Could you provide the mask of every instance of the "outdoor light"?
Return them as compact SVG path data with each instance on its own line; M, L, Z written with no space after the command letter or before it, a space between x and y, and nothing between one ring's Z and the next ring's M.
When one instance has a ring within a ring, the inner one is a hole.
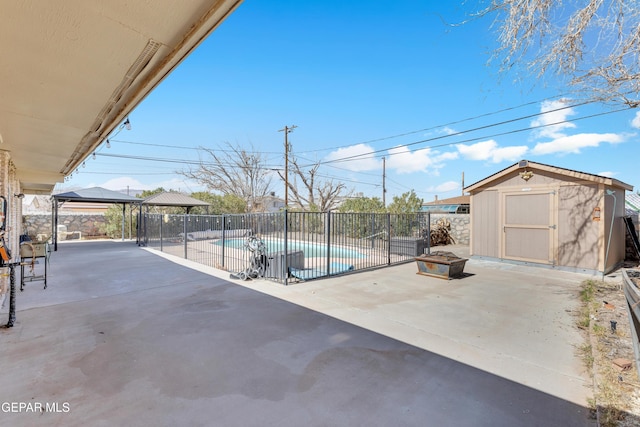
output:
M106 147L109 148L111 148L111 145L109 139L107 139L106 143Z
M124 126L127 130L131 130L131 126L128 116L123 124Z
M92 157L95 161L96 157L96 155L95 151L92 155Z
M13 195L15 196L13 197L17 197L15 198L21 199L25 197L24 193L18 193Z
M82 167L85 168L86 166L86 164L83 160Z
M524 180L527 181L532 178L534 174L533 173L532 171L524 171L519 173L520 177Z

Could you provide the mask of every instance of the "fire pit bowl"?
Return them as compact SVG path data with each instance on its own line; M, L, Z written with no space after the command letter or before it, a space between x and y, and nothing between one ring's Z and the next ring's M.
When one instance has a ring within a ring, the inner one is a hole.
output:
M462 276L465 264L467 260L456 255L450 252L436 252L429 254L425 254L415 258L418 268L417 274L422 275L440 278L448 280L453 278Z

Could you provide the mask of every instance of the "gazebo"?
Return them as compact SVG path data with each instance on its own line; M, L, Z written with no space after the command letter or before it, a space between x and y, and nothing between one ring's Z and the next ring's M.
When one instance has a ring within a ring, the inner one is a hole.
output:
M54 251L57 251L58 235L58 208L61 203L70 202L88 202L95 203L122 204L123 215L122 226L122 238L124 241L125 229L125 209L127 204L135 204L140 205L143 201L142 199L118 192L109 190L99 187L90 188L56 194L53 195L52 226Z

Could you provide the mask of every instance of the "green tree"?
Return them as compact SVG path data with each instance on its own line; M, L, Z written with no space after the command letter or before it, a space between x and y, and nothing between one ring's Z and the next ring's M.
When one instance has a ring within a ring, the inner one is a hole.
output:
M122 230L123 208L121 204L112 204L107 210L104 215L105 222L99 227L99 231L110 238L117 239L122 237ZM135 237L137 222L137 207L134 207L130 204L126 204L124 213L125 217L124 228L125 238Z
M113 239L121 238L122 232L123 209L121 204L114 204L109 207L105 213L105 222L99 227L100 232ZM127 204L125 207L125 229L125 237L129 237L130 231L133 238L136 232L138 207ZM149 211L153 213L182 213L184 210L178 207L170 207L150 206ZM159 187L153 190L145 190L135 197L144 199L154 195L166 192L165 188Z
M191 197L206 202L210 205L208 209L208 213L212 215L227 214L245 213L247 209L246 201L242 197L232 194L220 195L204 191L200 192L195 192L191 194ZM191 213L196 214L206 214L207 212L207 207L196 207L192 209Z
M353 213L357 212L364 213L378 213L383 212L386 210L382 202L379 198L375 197L358 197L356 198L350 198L344 201L339 207L338 211L342 213Z
M166 192L168 191L163 188L164 187L159 187L153 190L143 190L140 194L135 197L138 197L144 199L150 197L154 195L159 194Z
M423 200L417 196L414 190L404 193L400 196L394 196L392 202L388 208L389 212L394 213L413 213L421 211Z

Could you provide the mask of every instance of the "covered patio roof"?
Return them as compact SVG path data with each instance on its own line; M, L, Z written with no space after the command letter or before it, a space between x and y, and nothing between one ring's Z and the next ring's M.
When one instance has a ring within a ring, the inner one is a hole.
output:
M121 129L132 110L238 7L242 0L168 0L140 1L118 0L24 0L3 2L0 17L0 54L2 61L0 77L0 149L11 153L11 157L22 192L30 194L51 194L55 185L77 169L87 157L115 130Z

